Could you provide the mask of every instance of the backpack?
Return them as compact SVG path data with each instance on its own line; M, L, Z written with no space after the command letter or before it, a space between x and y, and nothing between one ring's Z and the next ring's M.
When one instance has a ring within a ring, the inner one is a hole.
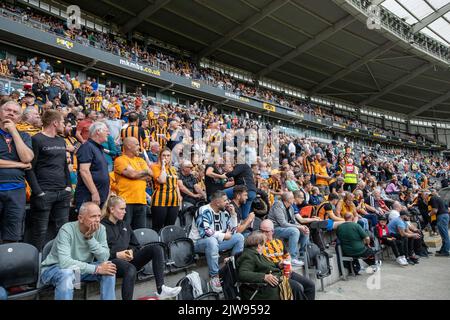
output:
M316 272L316 278L320 279L331 275L331 268L328 253L320 250L318 246L314 243L309 243L306 248L308 255L308 267L315 268Z

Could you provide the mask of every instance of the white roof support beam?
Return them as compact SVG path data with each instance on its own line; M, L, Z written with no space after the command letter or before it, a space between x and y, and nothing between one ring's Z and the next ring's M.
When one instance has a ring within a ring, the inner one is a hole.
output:
M450 12L450 3L448 3L433 13L427 16L423 19L413 25L412 32L416 33L430 24L447 13Z
M259 71L256 75L259 77L263 76L270 72L310 49L316 45L322 42L327 39L340 30L344 28L355 20L354 16L349 15L322 31L311 39L300 45L296 48L291 51L280 59Z
M198 55L200 59L209 55L218 49L259 22L269 15L277 10L289 2L289 0L276 0L272 1L259 12L249 18L241 24L230 30L227 34L213 42L211 45L201 51Z
M396 44L396 43L388 41L380 47L369 53L360 59L354 62L345 68L339 71L330 77L313 87L308 94L310 96L314 95L322 89L353 71L363 66L368 62L384 53L389 50L393 48Z
M121 29L122 33L126 34L148 18L153 14L166 5L171 1L169 0L157 0L153 1L136 16L129 20Z
M433 100L414 111L408 114L408 118L410 119L415 116L419 115L424 112L439 104L444 102L449 99L450 99L450 91L447 92L447 93Z
M426 63L412 72L412 73L406 75L401 78L394 81L389 85L382 89L379 93L375 94L360 102L359 105L360 107L368 104L374 101L395 89L403 84L408 82L431 68L432 68L433 65L429 63Z

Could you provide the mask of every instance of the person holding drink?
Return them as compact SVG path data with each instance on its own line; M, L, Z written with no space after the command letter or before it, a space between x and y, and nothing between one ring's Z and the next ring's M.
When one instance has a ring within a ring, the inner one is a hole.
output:
M283 263L283 259L276 263L265 255L267 238L263 232L259 231L254 231L245 239L245 247L243 252L237 261L238 275L239 280L244 283L265 283L268 285L261 288L254 296L254 287L243 285L240 287L243 300L253 297L256 300L279 300L280 296L282 276L290 277L288 281L292 294L294 300L314 299L314 290L312 295L306 296L304 287L298 279L304 278L295 273L289 271L289 260L286 259L286 264Z
M265 257L274 263L279 265L280 269L284 269L283 270L285 276L290 276L290 280L296 281L302 286L303 292L303 297L309 300L315 300L315 286L314 282L310 280L306 277L292 271L292 267L291 258L288 252L284 246L282 240L273 238L274 226L272 221L268 219L261 221L260 227L260 231L265 234L266 240L262 253Z

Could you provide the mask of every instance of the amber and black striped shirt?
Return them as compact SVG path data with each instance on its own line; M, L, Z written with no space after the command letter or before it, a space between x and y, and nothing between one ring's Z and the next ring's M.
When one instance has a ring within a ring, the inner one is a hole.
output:
M310 175L314 173L314 163L313 159L309 156L305 156L303 160L303 166L304 172L310 174Z
M129 137L133 137L137 139L142 151L144 148L144 144L145 138L146 138L144 129L142 127L134 126L136 125L132 125L125 128L121 129L121 138L123 142L125 138Z
M279 192L281 191L281 185L279 181L278 180L271 177L268 179L268 183L269 187L272 191Z
M158 127L157 125L152 133L153 140L157 142L160 146L161 149L163 149L166 145L170 138L170 134L169 134L167 126L161 127L158 124ZM167 140L160 136L158 135L163 135L165 136Z
M284 247L282 240L278 239L274 239L270 241L266 241L263 248L263 253L264 257L265 257L274 263L277 264L286 259L290 256L289 255Z
M177 171L175 167L166 168L167 175L167 179L165 184L161 184L156 180L161 174L161 164L156 164L152 166L152 171L154 176L153 181L154 191L152 197L152 206L171 207L175 207L180 205L180 201L179 196L177 191L178 186L178 182Z

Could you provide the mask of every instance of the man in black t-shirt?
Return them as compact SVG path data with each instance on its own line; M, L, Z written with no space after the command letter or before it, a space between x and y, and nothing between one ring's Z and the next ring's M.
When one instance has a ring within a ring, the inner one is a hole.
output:
M250 212L252 203L256 197L256 193L257 189L254 180L253 173L251 167L247 164L236 164L233 170L220 177L224 179L233 178L235 182L235 186L242 185L246 185L248 192L248 198L246 202L241 206L242 212L242 218L245 219L247 218ZM233 188L224 189L229 199L233 199Z
M428 206L431 207L430 215L436 215L437 221L437 227L439 232L442 239L442 246L440 250L435 253L436 256L442 256L446 257L450 256L450 244L448 231L449 217L448 209L443 200L439 196L434 194L431 197L428 202ZM424 192L422 196L428 198L431 192Z
M27 171L27 179L31 187L32 192L31 201L31 236L30 243L41 251L45 243L49 221L51 222L50 234L50 238L55 238L62 225L68 222L71 196L71 183L66 154L66 144L64 138L57 135L64 133L65 126L63 115L59 112L55 110L48 110L42 115L43 127L43 131L33 136L32 139L33 151L35 155L32 164L32 170Z

